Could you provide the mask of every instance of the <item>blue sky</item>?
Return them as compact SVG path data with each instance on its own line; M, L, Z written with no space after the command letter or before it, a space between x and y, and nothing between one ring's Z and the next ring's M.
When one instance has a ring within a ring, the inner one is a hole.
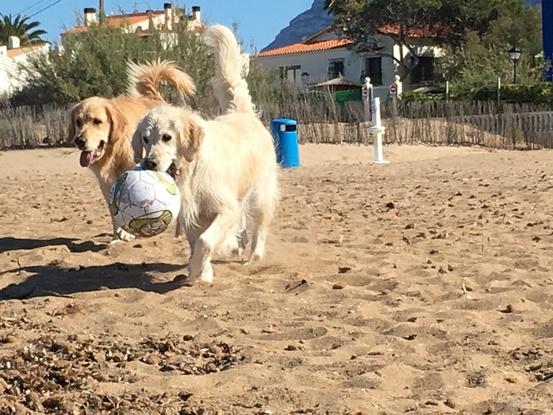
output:
M187 9L195 5L201 6L203 19L213 23L220 23L230 26L235 20L239 25L239 35L247 48L253 43L257 49L261 49L272 41L279 31L286 26L291 19L311 6L312 0L189 0L183 3L178 0L177 4L186 4ZM43 27L48 33L47 40L56 41L60 32L65 27L70 27L74 24L76 14L82 11L84 7L97 7L99 0L0 0L0 14L16 14L22 11L27 15L31 15L52 4L59 1L50 8L36 15L32 18L41 22ZM153 9L162 9L165 0L105 0L106 12L117 11L122 7L125 11Z

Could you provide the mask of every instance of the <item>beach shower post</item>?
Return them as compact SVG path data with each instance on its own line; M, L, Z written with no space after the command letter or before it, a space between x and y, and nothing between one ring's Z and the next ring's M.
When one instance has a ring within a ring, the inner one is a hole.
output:
M373 163L378 164L388 164L389 161L384 160L383 151L383 136L386 128L382 126L381 115L380 102L380 98L375 97L372 102L373 107L372 110L372 127L369 128L369 133L373 136L374 140L374 159Z

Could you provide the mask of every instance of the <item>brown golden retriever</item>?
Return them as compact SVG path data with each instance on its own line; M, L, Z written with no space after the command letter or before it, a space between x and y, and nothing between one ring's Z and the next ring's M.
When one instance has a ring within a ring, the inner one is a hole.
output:
M195 85L191 78L172 63L165 61L157 61L142 65L130 64L129 69L129 94L111 98L91 97L77 104L71 111L70 137L81 151L80 158L80 165L91 169L97 177L101 190L107 203L112 184L125 171L135 166L135 157L131 142L137 123L153 108L164 102L159 87L162 82L170 83L184 96L192 96L195 91ZM114 239L132 240L133 236L114 226Z

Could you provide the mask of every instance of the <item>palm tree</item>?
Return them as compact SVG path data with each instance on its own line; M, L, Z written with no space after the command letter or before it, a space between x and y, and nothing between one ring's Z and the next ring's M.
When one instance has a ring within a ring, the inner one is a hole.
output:
M23 46L35 43L39 43L45 41L40 37L48 33L41 29L33 30L40 26L40 22L36 21L28 21L31 18L20 15L12 16L11 14L7 15L0 15L0 44L7 44L9 36L16 36L20 38L21 46Z

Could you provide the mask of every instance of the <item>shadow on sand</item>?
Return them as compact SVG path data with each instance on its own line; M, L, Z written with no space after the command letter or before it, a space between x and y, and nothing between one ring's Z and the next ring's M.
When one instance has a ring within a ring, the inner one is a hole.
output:
M156 281L150 273L169 273L179 271L184 271L185 267L181 264L154 263L146 264L129 264L115 263L110 265L72 268L63 268L53 265L23 267L3 272L3 274L11 272L15 273L24 272L31 274L22 282L12 284L0 290L0 301L16 299L26 299L49 296L69 297L73 294L108 289L115 289L134 288L144 291L162 294L183 287L184 278L180 276L170 281Z
M12 237L2 237L0 240L0 253L19 250L28 250L56 246L65 246L72 252L98 252L106 248L107 244L98 244L92 241L77 242L77 239L63 238L41 239L17 238Z

